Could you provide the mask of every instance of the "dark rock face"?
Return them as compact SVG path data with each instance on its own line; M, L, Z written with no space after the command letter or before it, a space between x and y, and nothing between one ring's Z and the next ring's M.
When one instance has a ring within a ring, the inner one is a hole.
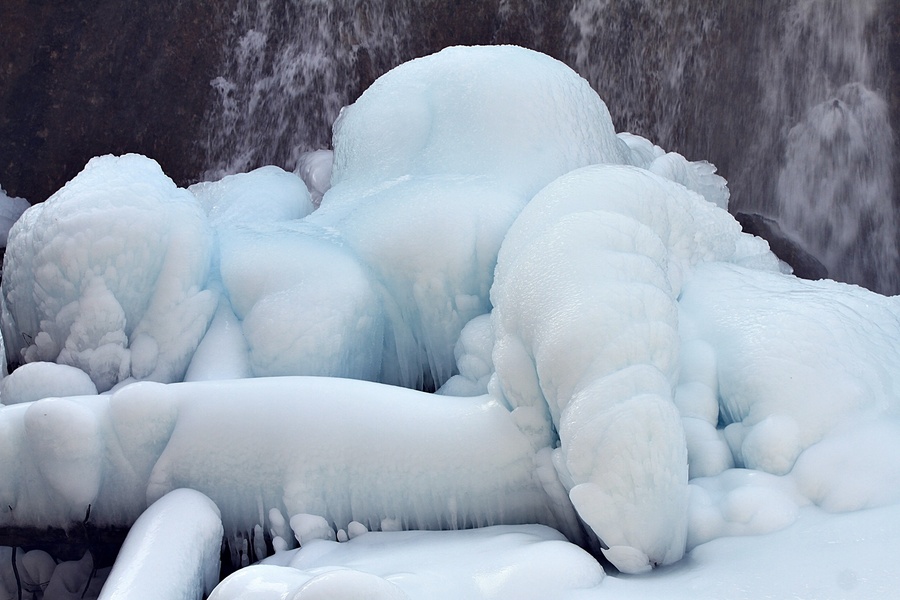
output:
M160 0L152 2L78 1L58 3L6 0L0 4L0 184L10 195L24 197L33 203L45 199L80 170L91 156L112 153L140 152L156 158L171 177L184 183L200 171L195 144L199 138L211 92L209 82L220 59L221 38L228 18L227 4L210 0Z
M827 268L817 259L786 233L775 220L758 214L736 213L735 218L740 223L744 232L763 238L768 242L771 250L777 257L792 267L795 276L807 279L816 280L827 278L828 274Z

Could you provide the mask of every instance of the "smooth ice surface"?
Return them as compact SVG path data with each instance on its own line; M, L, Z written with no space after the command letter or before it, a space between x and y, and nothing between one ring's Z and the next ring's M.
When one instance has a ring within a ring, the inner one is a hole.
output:
M269 515L273 507L286 516L305 514L320 517L335 529L346 529L352 520L377 530L384 519L395 520L404 528L428 529L468 527L511 522L556 523L552 505L533 477L534 463L530 446L502 407L488 398L447 398L360 381L320 378L268 378L223 382L202 382L169 386L167 391L178 404L178 420L148 479L147 496L151 501L178 487L190 487L206 493L221 508L226 527L251 528L261 505ZM322 528L289 520L296 534Z
M51 397L76 396L97 394L98 390L89 376L82 370L75 367L49 362L36 362L21 366L12 373L0 380L0 403L7 405L33 401Z
M604 579L604 571L589 554L569 543L557 532L547 527L529 525L525 526L497 526L473 530L446 532L374 532L355 537L347 543L317 540L296 550L277 554L223 581L210 598L216 600L252 598L257 600L283 598L312 599L313 581L334 577L331 591L344 597L431 599L484 598L519 598L582 597L579 592L597 587Z
M211 591L218 581L221 540L224 532L218 509L214 503L200 493L189 489L180 489L171 492L150 506L132 526L100 595L100 600L199 600Z
M721 538L693 549L682 562L639 577L616 575L604 577L598 566L580 550L557 539L550 530L533 526L484 528L476 531L379 533L368 534L347 544L317 542L300 550L277 554L261 564L239 571L222 582L210 597L216 600L235 598L266 600L289 598L316 575L341 571L368 575L369 581L379 581L381 588L372 584L368 590L384 589L385 581L402 590L411 600L442 598L502 599L555 598L562 600L645 600L663 598L691 600L794 598L834 600L892 598L900 582L900 574L893 564L900 544L900 507L895 506L834 515L811 507L798 512L796 523L787 529L757 536ZM348 582L345 593L360 591Z

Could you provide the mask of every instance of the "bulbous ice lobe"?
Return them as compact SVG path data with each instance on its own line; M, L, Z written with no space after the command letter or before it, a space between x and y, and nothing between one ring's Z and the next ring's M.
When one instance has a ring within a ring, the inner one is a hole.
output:
M373 380L379 377L383 326L379 299L372 290L367 271L352 254L334 239L334 235L303 220L316 208L301 177L271 166L190 187L206 210L218 242L218 271L215 285L220 285L228 302L222 302L208 335L189 370L190 379L203 379L223 375L231 377L293 375L341 376ZM229 328L239 330L239 335L229 334Z
M130 376L167 382L180 380L216 306L216 294L204 290L210 266L212 238L202 211L192 195L176 187L155 162L139 155L92 158L83 171L48 200L29 209L12 229L4 263L2 326L11 360L20 362L47 361L75 366L87 372L100 391L106 390Z
M494 306L492 321L496 338L493 355L500 392L513 409L513 417L526 425L536 448L554 444L553 431L558 432L560 446L554 453L554 463L579 515L603 541L606 556L622 571L634 572L678 560L685 551L688 467L684 430L672 397L678 378L678 315L676 303L683 282L697 262L741 259L740 227L726 212L683 187L644 170L629 166L597 165L573 171L550 184L535 197L512 226L501 249L491 296ZM542 417L547 426L534 427Z
M496 256L505 233L521 209L538 190L563 173L596 162L626 163L630 150L616 137L607 108L586 82L564 64L539 53L516 47L453 48L400 65L377 80L353 105L345 108L335 125L332 186L324 195L320 208L306 220L335 235L343 247L351 250L371 273L375 290L382 294L385 318L382 381L414 387L443 384L454 371L453 347L465 322L490 310L488 298Z

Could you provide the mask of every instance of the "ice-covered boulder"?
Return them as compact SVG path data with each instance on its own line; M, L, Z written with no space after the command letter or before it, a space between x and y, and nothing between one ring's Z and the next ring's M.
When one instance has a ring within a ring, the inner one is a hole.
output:
M256 223L292 220L304 217L315 210L309 192L302 179L275 166L265 166L246 173L228 175L217 181L196 183L188 188L198 200L206 213L212 226L219 230L237 227L246 227Z
M28 209L12 229L5 257L2 287L2 330L12 362L51 361L84 369L102 392L128 377L166 381L180 381L195 348L205 332L216 306L217 294L205 290L212 253L212 236L202 210L193 195L176 187L155 162L140 155L106 156L92 159L80 174L45 202Z

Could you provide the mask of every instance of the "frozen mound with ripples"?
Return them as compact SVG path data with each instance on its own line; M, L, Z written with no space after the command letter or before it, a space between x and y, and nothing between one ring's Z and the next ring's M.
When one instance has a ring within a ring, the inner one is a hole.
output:
M4 261L2 330L9 358L14 362L50 361L78 367L87 373L101 392L130 377L163 381L180 381L215 309L217 294L205 289L212 256L212 236L207 220L193 195L178 187L164 174L157 163L138 154L118 157L107 156L91 159L84 170L48 200L27 210L12 229Z
M560 445L554 452L554 465L577 511L600 539L607 557L621 570L633 572L680 560L686 543L688 466L684 432L672 395L678 380L678 297L694 266L702 262L741 260L740 227L728 213L671 181L631 166L597 166L576 170L554 181L536 196L512 226L501 248L492 295L495 340L493 359L500 391L538 447ZM761 244L756 251L765 255L767 248Z

